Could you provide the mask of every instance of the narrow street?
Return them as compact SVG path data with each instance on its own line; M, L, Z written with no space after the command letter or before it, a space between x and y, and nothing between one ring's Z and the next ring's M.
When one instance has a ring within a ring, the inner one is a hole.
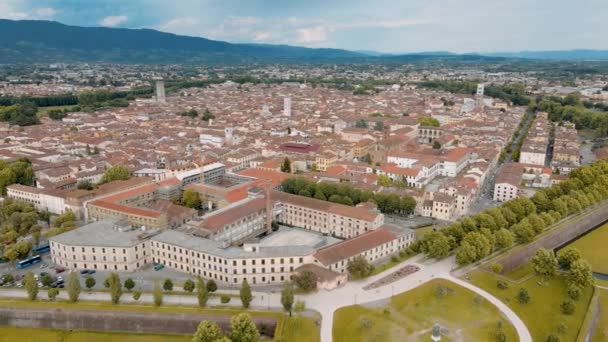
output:
M515 149L519 144L523 138L526 132L525 128L530 124L534 117L533 113L527 111L522 121L523 122L522 129L518 130L516 136L511 143L511 152L507 154L503 163L498 163L492 166L488 173L488 175L481 187L479 197L470 205L469 214L471 215L495 206L499 203L493 202L493 194L496 178L496 174L502 165L513 161L513 156Z

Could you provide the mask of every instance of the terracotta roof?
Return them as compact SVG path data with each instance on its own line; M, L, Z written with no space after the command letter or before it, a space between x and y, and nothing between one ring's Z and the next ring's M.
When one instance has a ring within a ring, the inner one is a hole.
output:
M207 216L204 222L204 228L212 232L215 232L227 224L229 224L234 222L241 218L262 210L265 210L265 199L259 198L248 202L238 205L226 210Z
M107 202L103 200L97 200L90 203L96 206L105 208L110 210L119 211L122 213L130 214L155 218L161 217L161 213L152 210L136 207L129 206L111 202Z
M273 187L278 185L284 180L290 177L290 175L285 173L251 168L253 169L248 169L238 172L239 175L256 178L258 179L271 181L271 184Z
M271 191L271 199L274 201L279 201L320 211L328 212L334 214L370 222L375 220L381 214L364 210L358 208L316 199L287 193L278 191Z
M324 265L327 266L360 254L368 250L396 239L396 236L389 228L380 228L363 234L336 244L318 250L314 255L315 258Z

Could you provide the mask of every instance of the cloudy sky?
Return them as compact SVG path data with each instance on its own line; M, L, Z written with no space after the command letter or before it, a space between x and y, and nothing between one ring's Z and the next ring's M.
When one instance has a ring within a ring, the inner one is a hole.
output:
M608 0L354 0L73 0L0 0L0 18L17 19L46 19L74 25L134 28L151 28L174 33L228 41L299 45L313 47L333 47L354 50L372 50L386 52L410 52L433 51L474 52L568 49L579 48L608 49Z

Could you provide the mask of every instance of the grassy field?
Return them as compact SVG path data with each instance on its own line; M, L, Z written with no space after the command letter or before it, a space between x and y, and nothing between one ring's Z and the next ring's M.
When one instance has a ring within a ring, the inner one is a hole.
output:
M507 277L501 278L491 273L479 269L469 273L470 282L484 289L503 301L520 317L530 330L534 341L546 341L548 334L557 334L564 341L575 341L586 314L592 293L592 288L586 289L576 303L576 309L574 315L565 315L561 313L560 306L561 302L567 298L566 285L563 277L559 276L548 278L543 283L541 278L535 275L520 283L510 281ZM517 299L517 294L520 288L527 288L532 300L527 304L520 304ZM531 269L525 265L512 272L511 276L515 275L517 279L521 279L531 274ZM504 290L498 289L496 285L498 279L502 279L508 282L509 288ZM559 333L561 323L565 326L565 332ZM526 268L530 274L525 274Z
M96 310L149 312L232 315L242 312L243 310L235 308L203 308L180 306L166 306L156 307L152 305L126 304L115 305L105 302L82 302L72 303L64 301L50 302L37 301L33 302L22 299L0 299L0 306L8 307L46 307L79 310ZM313 318L297 316L288 317L282 313L259 311L246 311L253 316L264 317L275 317L283 321L283 341L290 342L310 341L314 342L319 340L319 329ZM66 335L64 331L41 329L27 329L29 339L29 331L40 330L38 333L45 335L45 342L60 341L140 341L138 338L149 336L140 334L119 334L103 332L80 332ZM142 339L141 341L181 341L190 340L190 335L186 340L182 335L150 335L150 339ZM4 337L4 327L0 327L0 342ZM14 328L23 334L23 329ZM82 339L77 339L82 334L86 336ZM40 341L44 339L35 339L31 341ZM86 334L92 334L89 339ZM156 336L160 339L153 339Z
M27 329L27 334L24 334L26 328L0 327L0 341L13 342L17 341L24 342L36 342L40 341L51 342L182 342L191 341L191 335L166 335L144 334L109 333L105 332L79 331L67 331L47 329Z
M447 331L441 341L457 340L462 341L490 341L494 340L498 322L502 321L503 329L507 337L507 341L515 341L517 337L514 329L510 323L504 319L498 309L472 292L448 281L437 279L412 290L393 297L387 306L369 307L356 305L338 309L334 315L333 338L334 342L381 341L429 341L430 331L434 322L438 322ZM443 297L437 295L437 290L439 286L449 289Z
M600 305L600 316L593 334L592 342L603 342L608 341L608 290L604 289L596 289L596 291L599 291Z
M601 227L586 235L569 245L570 246L576 248L581 252L583 259L587 260L592 267L593 271L601 273L608 274L608 254L605 249L605 242L608 241L608 224L606 224Z
M417 228L414 231L417 239L419 239L423 237L426 234L433 231L434 226L432 225L431 225L423 227Z

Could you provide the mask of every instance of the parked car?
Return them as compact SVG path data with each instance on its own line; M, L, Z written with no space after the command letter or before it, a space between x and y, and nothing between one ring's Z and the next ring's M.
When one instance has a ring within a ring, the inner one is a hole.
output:
M65 268L61 267L57 266L59 267L55 267L56 274L57 273L61 273L65 271Z
M89 274L89 270L88 269L84 269L80 271L81 276L82 275L85 275Z
M96 270L88 270L87 274L91 275L96 273Z
M22 275L16 275L15 278L16 281L18 281L22 280L24 276Z
M162 264L158 264L154 266L154 270L157 271L158 271L162 270L165 266Z
M54 281L50 286L53 288L63 288L64 286L64 282L63 278L62 280L57 279L59 280Z

